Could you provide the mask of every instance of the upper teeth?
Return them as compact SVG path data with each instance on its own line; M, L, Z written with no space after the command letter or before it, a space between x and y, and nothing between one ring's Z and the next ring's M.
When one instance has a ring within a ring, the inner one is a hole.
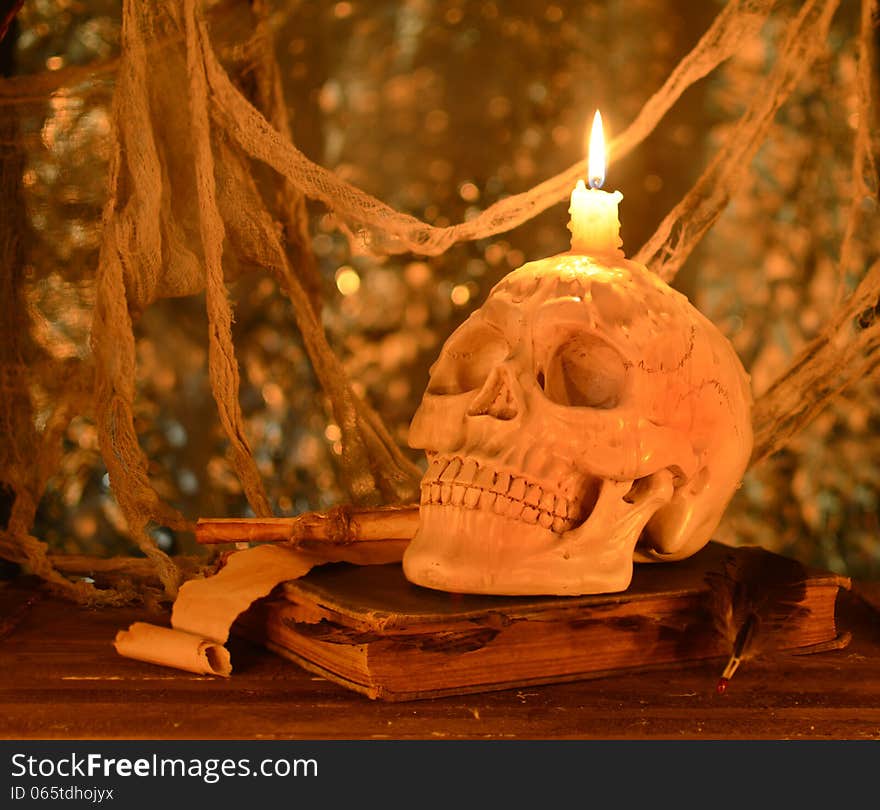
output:
M421 481L421 505L444 505L483 510L537 524L558 533L570 530L577 523L577 504L562 495L546 490L539 484L522 476L481 466L473 458L435 457Z

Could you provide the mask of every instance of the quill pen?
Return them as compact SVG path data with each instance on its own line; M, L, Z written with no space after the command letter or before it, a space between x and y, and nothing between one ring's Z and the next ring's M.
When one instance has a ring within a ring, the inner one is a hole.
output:
M716 687L719 694L724 693L730 680L742 662L763 656L779 649L783 632L793 624L805 618L811 612L803 603L806 592L806 569L799 561L770 553L759 547L741 547L727 555L720 571L709 572L706 577L709 588L708 596L713 628L729 647L730 656Z

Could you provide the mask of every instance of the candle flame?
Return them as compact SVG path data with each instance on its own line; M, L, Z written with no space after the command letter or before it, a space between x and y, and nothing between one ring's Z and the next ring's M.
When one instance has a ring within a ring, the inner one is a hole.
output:
M599 111L597 110L594 117L589 143L588 162L588 175L590 188L600 188L604 184L606 165L606 153L602 119Z

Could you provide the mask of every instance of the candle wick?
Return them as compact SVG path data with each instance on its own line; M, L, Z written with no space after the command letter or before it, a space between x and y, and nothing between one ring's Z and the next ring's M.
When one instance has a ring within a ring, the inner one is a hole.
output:
M600 176L594 176L589 179L589 184L591 188L598 189L602 186L604 182L604 178Z

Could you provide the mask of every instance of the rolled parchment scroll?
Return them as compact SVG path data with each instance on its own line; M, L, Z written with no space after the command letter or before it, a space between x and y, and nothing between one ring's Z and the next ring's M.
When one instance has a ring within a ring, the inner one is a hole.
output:
M198 636L172 629L141 622L136 622L127 630L120 631L115 638L115 648L120 655L160 665L170 666L198 674L213 675L228 677L231 672L231 664L229 652L222 644L210 641Z
M353 543L328 542L303 550L286 545L266 544L231 553L222 568L212 576L188 581L181 588L172 610L170 629L139 622L118 633L114 642L117 652L126 657L196 673L228 677L232 670L229 653L225 646L233 623L254 601L268 595L278 584L301 577L318 564L343 561L359 564L378 564L400 561L408 539L370 540Z

